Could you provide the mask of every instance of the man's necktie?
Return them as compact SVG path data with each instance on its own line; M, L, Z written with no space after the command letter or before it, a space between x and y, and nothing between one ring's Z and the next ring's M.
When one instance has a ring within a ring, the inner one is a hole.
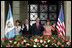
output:
M37 30L39 30L39 24L37 24Z

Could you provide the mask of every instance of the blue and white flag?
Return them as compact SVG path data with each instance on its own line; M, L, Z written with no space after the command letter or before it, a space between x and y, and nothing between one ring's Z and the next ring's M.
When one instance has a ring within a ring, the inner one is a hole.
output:
M14 37L15 36L15 32L13 19L11 10L11 6L9 4L8 16L7 17L5 29L5 36L9 38Z

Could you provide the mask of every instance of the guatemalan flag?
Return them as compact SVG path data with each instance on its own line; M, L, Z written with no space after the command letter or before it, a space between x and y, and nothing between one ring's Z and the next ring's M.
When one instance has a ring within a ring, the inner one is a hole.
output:
M61 4L61 7L60 12L58 17L57 26L56 27L59 34L61 38L65 39L65 26L64 17L63 10L63 6Z
M12 14L11 10L11 6L9 4L8 16L7 17L5 29L5 36L9 38L16 36L15 35L14 24Z

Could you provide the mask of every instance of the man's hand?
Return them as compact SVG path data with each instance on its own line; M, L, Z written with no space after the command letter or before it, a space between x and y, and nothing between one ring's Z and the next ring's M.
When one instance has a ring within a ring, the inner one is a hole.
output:
M22 31L24 28L24 24L22 24Z

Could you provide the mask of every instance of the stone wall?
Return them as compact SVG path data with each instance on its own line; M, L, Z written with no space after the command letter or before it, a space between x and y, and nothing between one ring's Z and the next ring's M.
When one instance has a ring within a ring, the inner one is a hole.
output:
M14 24L16 20L20 20L20 2L18 1L13 1L13 14Z
M28 1L20 1L20 20L22 23L23 25L24 23L24 21L27 17L28 19L28 8L27 10L28 5Z
M14 22L14 24L17 19L21 21L22 23L23 25L24 23L24 21L27 17L28 19L28 13L27 8L28 2L26 1L13 1L13 12Z

